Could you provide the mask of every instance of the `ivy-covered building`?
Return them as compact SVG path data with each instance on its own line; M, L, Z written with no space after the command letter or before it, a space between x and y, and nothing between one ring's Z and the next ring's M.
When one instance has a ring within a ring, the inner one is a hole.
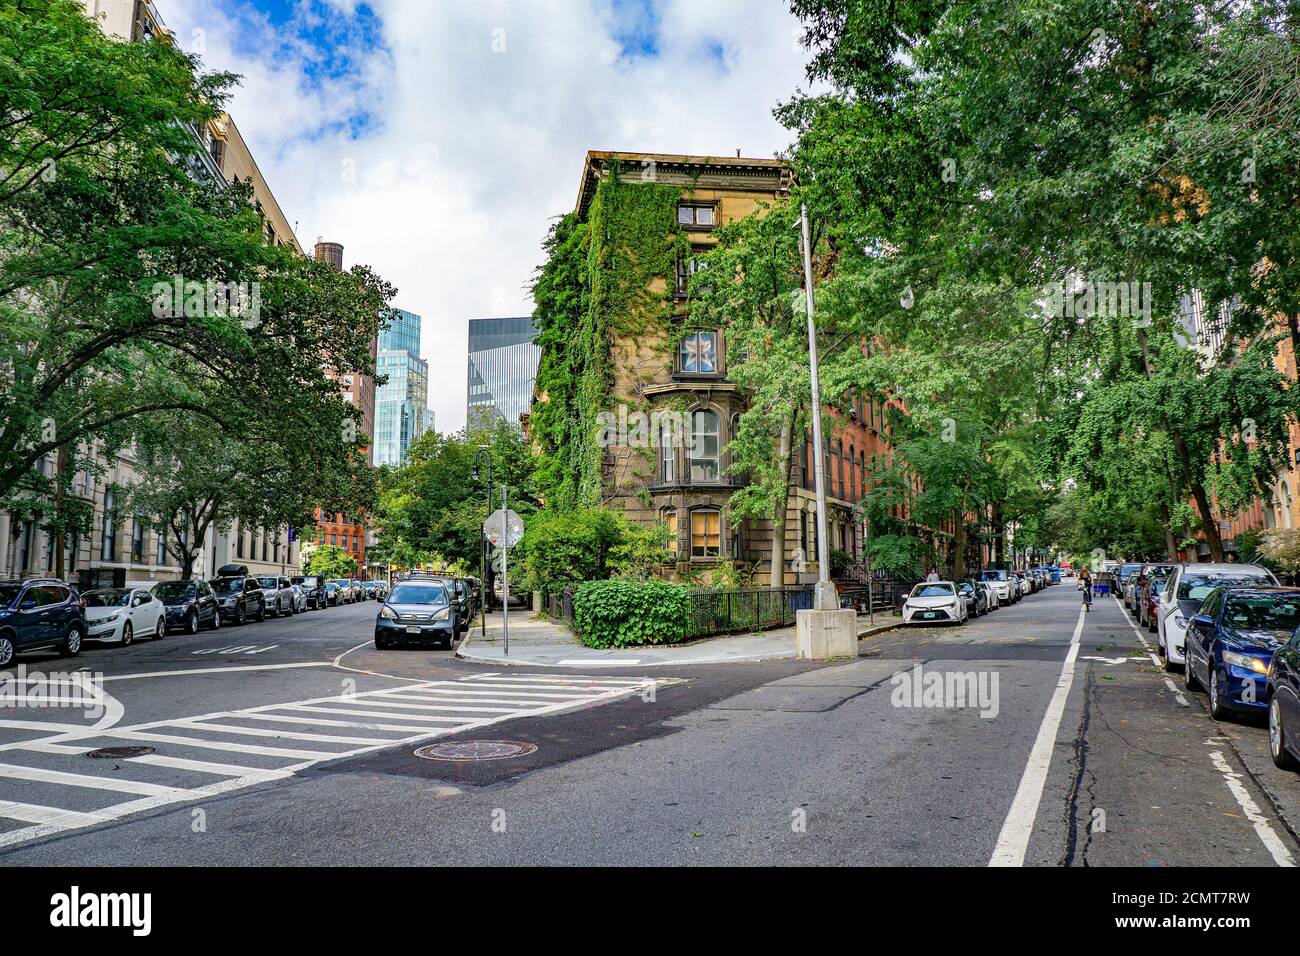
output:
M728 379L729 347L723 329L693 326L688 313L688 285L719 226L748 216L788 195L792 173L782 160L589 151L573 211L556 224L547 242L548 258L534 285L540 357L535 401L528 419L529 433L541 453L539 488L549 507L619 507L635 522L666 527L678 575L702 574L723 564L735 565L756 584L769 584L772 524L765 520L730 521L725 505L745 478L729 472L728 446L745 402L743 391ZM854 559L862 554L861 530L852 519L852 506L863 492L870 460L885 449L884 414L867 403L855 403L849 415L841 415L827 449L831 545ZM817 574L810 445L796 441L787 521L785 583L812 580Z

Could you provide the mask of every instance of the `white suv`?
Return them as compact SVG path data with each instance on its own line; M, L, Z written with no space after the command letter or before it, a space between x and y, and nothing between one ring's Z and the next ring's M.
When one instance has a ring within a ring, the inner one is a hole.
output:
M1165 669L1171 671L1185 664L1185 648L1186 634L1189 624L1210 592L1221 586L1277 586L1279 582L1271 572L1260 565L1223 563L1185 564L1175 567L1157 605L1157 628L1159 649L1164 661Z

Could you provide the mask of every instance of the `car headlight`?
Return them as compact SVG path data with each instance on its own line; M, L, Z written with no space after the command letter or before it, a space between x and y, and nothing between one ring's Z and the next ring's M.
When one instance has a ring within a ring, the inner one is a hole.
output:
M1221 653L1225 664L1235 666L1261 674L1268 674L1268 667L1264 661L1252 656L1225 650Z
M1183 629L1187 627L1187 620L1181 613L1177 612L1173 616L1173 622L1178 628Z
M450 608L445 608L433 614L433 620L445 620L449 618Z
M381 608L380 617L385 619L394 621L398 620L398 616L389 606L385 605Z

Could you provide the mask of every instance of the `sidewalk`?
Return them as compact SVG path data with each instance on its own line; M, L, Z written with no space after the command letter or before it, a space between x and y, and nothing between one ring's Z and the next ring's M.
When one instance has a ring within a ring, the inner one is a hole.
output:
M600 649L590 648L580 643L565 626L532 616L532 612L521 610L510 614L509 656L505 654L502 615L498 613L488 615L486 639L477 622L461 642L456 652L457 658L484 663L577 668L592 667L645 667L671 665L728 663L767 660L795 657L795 627L787 627L749 634L701 639L677 645ZM859 616L859 639L900 626L899 620L889 615L877 615L877 627L868 629L867 616Z

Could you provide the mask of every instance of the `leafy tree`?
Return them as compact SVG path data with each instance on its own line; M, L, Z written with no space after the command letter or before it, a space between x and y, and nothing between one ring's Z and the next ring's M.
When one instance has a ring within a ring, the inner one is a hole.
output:
M358 567L356 558L337 545L323 544L312 548L303 560L302 569L304 574L321 576L329 579L342 578L351 578L356 574Z

